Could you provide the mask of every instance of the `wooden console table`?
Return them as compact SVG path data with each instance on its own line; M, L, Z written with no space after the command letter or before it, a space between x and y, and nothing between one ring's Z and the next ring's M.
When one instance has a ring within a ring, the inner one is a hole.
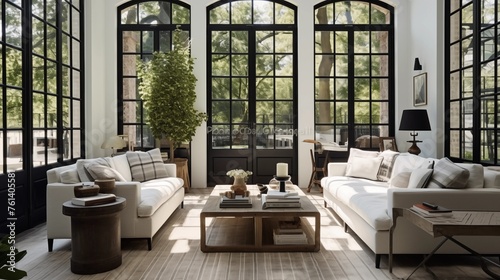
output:
M431 256L432 256L448 239L469 252L473 255L480 258L483 271L495 279L500 279L500 275L495 274L487 268L487 263L500 268L500 265L482 256L478 253L452 237L455 236L500 236L500 212L463 211L453 211L453 217L425 217L416 213L409 209L393 208L393 225L390 230L389 259L389 272L392 273L393 251L393 233L396 226L397 217L403 217L433 237L446 237L424 259L413 271L406 279L410 278L420 267L424 265Z
M115 202L93 206L81 206L73 205L71 200L64 203L62 207L63 214L71 217L71 247L72 251L71 264L71 272L78 274L92 274L99 273L111 270L120 266L122 262L120 224L120 211L125 208L126 203L126 199L121 197L117 197Z

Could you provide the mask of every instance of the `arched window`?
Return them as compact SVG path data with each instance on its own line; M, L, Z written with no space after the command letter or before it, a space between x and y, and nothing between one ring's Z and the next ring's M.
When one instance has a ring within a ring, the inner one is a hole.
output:
M333 142L350 147L355 147L373 149L379 149L379 137L394 136L394 30L393 7L379 1L325 1L315 6L315 49L315 124L316 140L327 142Z
M146 122L146 115L143 109L143 104L138 92L137 61L146 61L152 57L153 52L168 52L172 45L172 32L178 27L185 32L186 37L190 37L190 27L191 17L189 5L179 1L130 1L118 7L118 124L118 133L128 135L129 139L137 149L151 148L155 146L155 140Z

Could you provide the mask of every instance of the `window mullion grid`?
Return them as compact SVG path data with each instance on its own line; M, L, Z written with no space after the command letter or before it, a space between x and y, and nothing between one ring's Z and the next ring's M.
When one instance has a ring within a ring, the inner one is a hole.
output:
M472 158L473 162L481 162L481 111L482 113L481 104L481 57L480 53L481 47L481 9L478 1L473 3L473 38L472 36L474 50L473 55L473 92L472 101L473 111L472 135L472 148L473 156Z

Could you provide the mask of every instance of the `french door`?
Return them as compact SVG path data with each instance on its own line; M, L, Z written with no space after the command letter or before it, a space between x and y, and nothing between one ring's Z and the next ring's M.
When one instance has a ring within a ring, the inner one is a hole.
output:
M208 133L207 141L208 153L208 186L230 182L230 178L225 175L227 171L233 169L251 170L253 174L249 179L248 183L268 183L276 172L276 163L281 162L288 163L288 170L293 182L297 182L297 91L297 81L296 76L297 62L295 52L297 44L296 39L295 24L209 24L207 37L210 43L208 58ZM234 12L237 8L233 7L231 21L239 15ZM254 17L257 12L254 6Z

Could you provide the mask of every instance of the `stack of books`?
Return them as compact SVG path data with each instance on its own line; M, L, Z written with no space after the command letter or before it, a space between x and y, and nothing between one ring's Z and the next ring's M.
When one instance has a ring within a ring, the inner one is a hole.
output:
M291 192L289 191L285 192L281 192L274 190L269 190L267 194L261 194L262 205L263 209L272 208L300 208L301 206L300 197L297 192Z
M449 217L453 216L453 214L452 210L443 207L425 202L421 203L418 203L413 205L410 209L415 212L425 217Z
M220 207L221 208L251 208L252 206L252 202L251 197L245 197L241 195L236 195L235 198L229 198L227 197L223 194L221 194Z
M72 204L80 206L92 206L105 204L109 203L114 202L116 201L116 197L115 194L108 194L100 193L94 196L82 197L76 197L72 198Z
M274 229L273 233L274 245L300 244L307 244L307 237L302 228L300 222L280 221L278 228Z

